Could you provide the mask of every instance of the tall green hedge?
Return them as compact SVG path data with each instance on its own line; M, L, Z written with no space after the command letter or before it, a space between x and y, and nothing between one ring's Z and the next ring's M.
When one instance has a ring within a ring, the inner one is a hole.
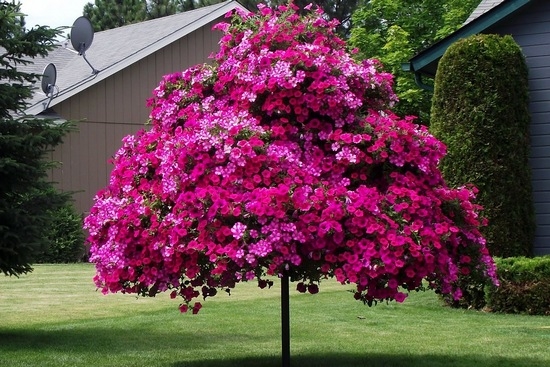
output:
M479 188L478 202L484 206L483 215L488 218L489 224L484 231L491 254L498 257L527 256L531 254L535 225L530 169L528 163L529 149L529 131L530 117L528 111L528 70L521 49L510 36L486 35L476 35L461 40L450 46L440 61L436 77L430 128L432 133L447 145L448 153L441 163L441 169L446 180L450 185L455 186L472 183Z

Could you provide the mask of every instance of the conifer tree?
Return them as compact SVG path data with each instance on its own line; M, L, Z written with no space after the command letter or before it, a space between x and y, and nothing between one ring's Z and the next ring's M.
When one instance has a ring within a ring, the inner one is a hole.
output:
M101 31L116 28L125 25L140 22L148 19L147 14L147 0L95 0L94 3L88 2L83 9L83 15L87 17L91 22L95 31Z
M32 94L32 83L38 80L41 75L20 71L21 67L31 63L32 58L46 55L54 46L53 40L61 33L61 29L54 29L43 26L34 27L28 30L24 27L24 18L20 10L20 4L5 1L0 3L0 47L3 51L0 55L0 272L9 275L18 275L32 270L31 265L35 258L47 245L46 232L50 219L48 212L67 202L67 195L59 194L46 179L47 170L50 166L45 157L46 150L60 143L62 137L70 127L69 123L58 124L48 120L33 118L22 114L26 107L26 101Z

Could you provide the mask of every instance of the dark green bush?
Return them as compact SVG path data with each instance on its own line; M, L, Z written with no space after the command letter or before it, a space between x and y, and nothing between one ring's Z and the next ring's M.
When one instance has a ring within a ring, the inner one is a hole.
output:
M41 263L70 263L82 261L85 254L85 236L82 227L82 217L71 204L67 204L55 210L48 211L51 217L51 222L50 226L46 232L46 237L49 247L37 257L36 262Z
M478 201L484 208L482 213L489 221L489 225L482 230L491 254L498 257L527 256L531 254L535 228L534 211L532 200L531 175L528 160L530 146L529 142L528 83L527 67L521 49L510 36L476 35L459 41L450 46L440 61L435 82L430 131L447 145L448 153L441 163L441 170L449 186L459 186L472 182L479 190Z
M501 283L500 287L488 286L485 293L487 309L493 312L512 313L524 313L534 315L550 315L550 255L545 257L527 258L523 257L500 259L496 259L497 263L499 281Z

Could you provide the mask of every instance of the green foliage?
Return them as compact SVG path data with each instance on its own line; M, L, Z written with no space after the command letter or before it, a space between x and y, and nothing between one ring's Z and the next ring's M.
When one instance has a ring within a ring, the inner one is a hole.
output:
M550 315L550 256L531 258L521 257L501 259L496 259L498 270L498 275L500 282L500 287L489 286L486 291L487 308L493 312L512 313L525 313L533 315Z
M48 213L51 217L51 222L46 233L46 237L48 241L48 249L36 257L36 263L72 263L82 261L85 256L85 244L84 246L85 236L82 228L83 222L82 217L70 203L67 203L61 207L53 210L48 210Z
M500 283L500 287L480 282L471 282L467 284L464 298L459 301L455 301L449 297L443 297L444 302L448 305L457 308L464 308L483 309L489 312L537 315L550 315L550 256L532 258L522 257L494 258L497 266L497 274Z
M182 12L197 9L206 6L217 4L225 0L176 0L177 13L178 12ZM247 1L241 1L239 2L244 5Z
M175 1L171 0L149 0L147 3L147 19L155 19L174 14L177 12L178 5Z
M140 22L147 19L147 0L95 0L95 3L86 3L83 9L83 15L87 17L91 22L95 31L101 31L119 27L125 25Z
M510 36L478 35L457 42L449 48L440 61L435 83L431 122L431 132L448 146L448 153L441 163L441 170L449 185L456 186L472 183L479 188L478 201L484 208L482 214L489 219L489 224L483 231L491 254L500 257L522 256L530 254L535 231L534 210L532 200L531 175L528 163L529 149L529 128L527 67L521 49Z
M371 0L366 2L353 13L351 35L349 41L349 45L359 50L358 56L362 58L377 58L384 64L385 68L395 76L395 90L400 100L395 109L396 113L400 115L414 115L419 117L421 123L428 124L432 94L422 90L416 85L413 73L402 71L401 64L407 61L419 52L458 29L478 4L480 0L412 0L408 1L392 0Z
M500 280L506 280L514 282L535 282L550 279L550 256L541 256L532 258L524 257L494 258L498 267L498 275Z
M64 194L52 193L47 189L52 187L41 178L35 177L40 181L32 183L21 179L22 185L14 190L6 189L3 184L0 191L0 271L7 275L17 275L32 271L31 264L36 261L36 256L47 248L49 243L45 231L51 224L50 218L47 213L49 209L58 207L68 200ZM13 174L19 178L26 175L24 163L13 160ZM11 158L2 153L0 157L0 180L13 181L10 176L6 176L3 163ZM39 150L41 146L33 145L33 150ZM2 128L5 123L3 121L0 125L0 135Z
M52 165L44 160L44 154L52 147L60 143L63 135L71 128L69 123L59 124L22 115L26 105L25 99L32 95L32 83L38 79L39 75L22 72L17 67L31 63L31 58L46 55L54 46L53 40L61 33L61 29L53 29L46 27L35 27L29 30L24 29L24 21L18 4L0 2L0 9L0 78L0 272L9 275L17 275L31 271L31 264L34 260L34 256L48 245L43 230L49 226L49 217L46 212L61 205L68 200L68 195L54 192L51 184L45 181L47 171Z

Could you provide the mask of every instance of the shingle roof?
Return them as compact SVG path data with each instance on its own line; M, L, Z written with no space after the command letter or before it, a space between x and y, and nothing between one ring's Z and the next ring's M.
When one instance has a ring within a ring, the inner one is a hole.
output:
M482 0L475 10L472 13L464 23L465 24L466 24L476 19L483 14L492 9L498 5L507 0Z
M64 41L44 59L35 59L33 65L20 68L26 71L41 74L47 64L51 62L55 64L57 71L57 80L56 85L60 92L52 101L50 107L55 105L121 70L205 25L236 8L248 11L236 1L227 1L222 3L168 16L95 33L92 45L85 53L88 60L99 73L92 75L92 69L72 47L69 41ZM33 115L41 113L48 100L39 86L25 113Z

